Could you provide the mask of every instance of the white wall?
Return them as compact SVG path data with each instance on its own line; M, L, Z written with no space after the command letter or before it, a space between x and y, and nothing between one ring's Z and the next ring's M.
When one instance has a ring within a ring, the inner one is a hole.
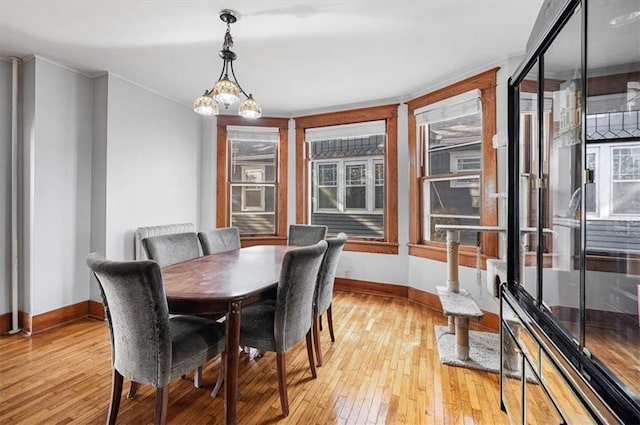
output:
M11 63L0 59L0 98L3 102L0 102L0 314L11 312L11 211L11 92L12 71Z
M199 181L199 200L198 221L196 226L199 231L205 231L216 228L216 181L217 165L216 158L217 128L216 130L217 121L215 117L204 117L201 121L201 152L200 165L201 175Z
M398 201L399 251L398 255L390 255L348 252L344 252L339 265L337 276L359 280L404 285L435 294L437 286L446 286L447 270L446 263L408 255L409 200L408 191L409 180L408 131L407 105L400 105L398 113ZM482 270L478 280L477 269L460 266L460 287L469 290L476 301L483 310L497 313L499 309L498 302L486 290L486 273ZM497 113L497 132L507 133L507 82L510 72L510 65L506 62L499 64L501 68L497 75L496 103ZM506 150L501 148L498 152L498 192L506 192ZM506 200L500 199L498 207L500 224L506 224ZM500 252L504 252L504 238L500 238Z
M105 254L109 259L134 259L134 232L138 227L183 222L197 223L199 204L200 155L201 125L200 118L190 108L110 74L108 78L108 90L106 156L106 233Z
M30 302L25 307L27 312L34 315L89 299L85 258L89 249L90 233L92 111L92 82L90 78L39 58L31 60L34 67L33 82L34 96L32 128L26 129L23 140L32 149L25 158L32 179L27 186L26 194L31 211L27 215L30 219L27 225L30 235L28 239L30 270Z

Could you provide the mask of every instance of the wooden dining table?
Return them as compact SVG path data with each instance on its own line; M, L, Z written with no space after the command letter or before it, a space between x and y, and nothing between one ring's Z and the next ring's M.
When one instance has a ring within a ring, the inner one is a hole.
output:
M277 287L283 260L285 253L294 247L283 245L265 245L244 248L205 256L164 267L161 270L170 313L181 314L207 314L226 313L226 362L225 385L225 424L237 424L238 369L240 338L241 310L244 306L260 301L269 290Z

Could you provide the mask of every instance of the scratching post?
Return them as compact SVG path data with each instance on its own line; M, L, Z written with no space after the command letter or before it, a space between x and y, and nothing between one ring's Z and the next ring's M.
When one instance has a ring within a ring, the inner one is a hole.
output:
M447 263L448 267L447 272L447 289L449 292L458 293L459 291L458 253L459 247L459 231L447 230L446 242L447 244ZM448 328L450 333L455 333L455 316L448 316Z
M467 317L457 316L455 317L456 339L456 354L458 359L463 360L469 360L469 335L468 331L469 325L469 320Z

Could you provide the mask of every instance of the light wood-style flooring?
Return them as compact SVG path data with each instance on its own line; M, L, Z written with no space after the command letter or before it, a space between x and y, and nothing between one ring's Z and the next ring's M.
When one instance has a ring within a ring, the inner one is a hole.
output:
M441 313L406 300L337 291L333 307L336 342L331 344L327 328L321 333L324 365L318 369L318 379L311 380L304 341L289 351L287 359L290 416L281 417L274 353L268 353L262 358L251 360L241 355L239 383L244 397L239 403L238 416L240 424L430 424L507 424L506 415L499 409L499 380L497 374L441 365L432 327L447 322ZM88 319L78 321L32 336L16 335L0 337L0 424L101 424L105 421L110 394L111 363L108 331L105 322ZM205 389L194 389L191 375L170 384L167 420L169 424L223 424L223 397L211 398L209 394L219 372L219 361L215 359L206 365L204 372ZM147 424L153 421L155 389L143 385L134 400L125 399L128 383L126 383L117 424Z

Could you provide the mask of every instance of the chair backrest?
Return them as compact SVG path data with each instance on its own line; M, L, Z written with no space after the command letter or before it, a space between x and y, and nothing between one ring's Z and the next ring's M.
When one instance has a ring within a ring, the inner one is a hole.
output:
M314 245L293 249L287 252L283 259L282 268L278 285L274 323L274 328L276 351L282 353L304 337L311 328L312 320L312 306L318 272L327 246L326 241L321 241Z
M199 232L198 235L202 248L203 254L206 255L238 249L241 248L239 231L237 227L228 227L226 228L219 228L210 230L206 232Z
M330 238L326 240L328 246L319 270L313 306L313 315L318 316L324 313L332 303L334 282L340 255L348 239L346 234L341 232L334 238Z
M179 233L148 237L142 240L142 243L148 258L157 262L162 267L196 258L200 256L200 246L196 232L188 232L186 233Z
M289 225L288 238L288 245L305 246L316 244L317 242L325 239L327 231L327 226L323 225L314 225L292 224Z
M100 254L92 253L87 258L87 264L97 279L103 298L112 344L113 366L122 375L136 382L161 387L165 386L170 381L171 361L171 339L168 308L159 266L156 262L148 260L136 261L112 261L104 259Z

